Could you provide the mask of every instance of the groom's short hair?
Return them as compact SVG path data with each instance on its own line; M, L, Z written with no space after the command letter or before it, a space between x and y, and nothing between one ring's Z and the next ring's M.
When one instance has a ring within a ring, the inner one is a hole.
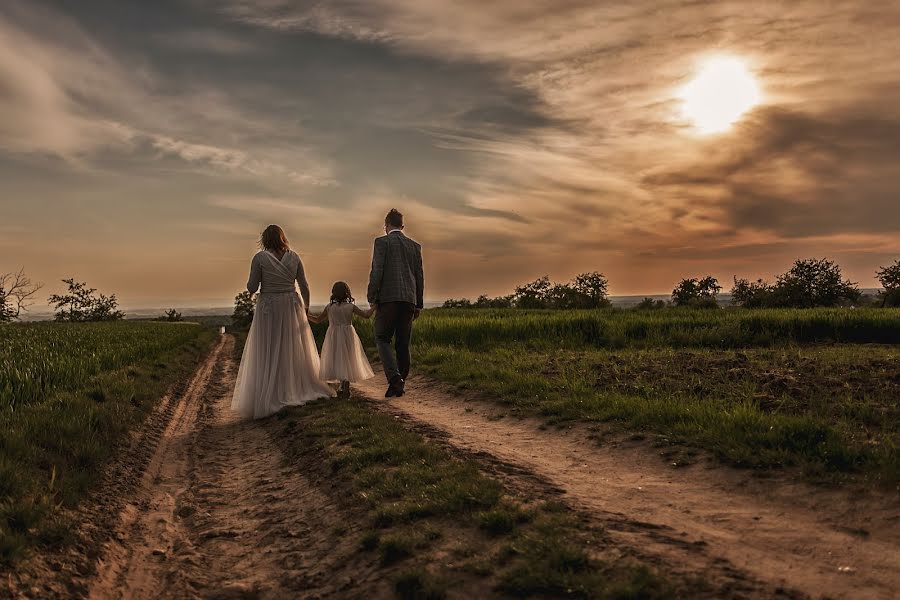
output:
M387 214L385 218L385 224L392 227L403 228L403 214L396 209L392 208Z

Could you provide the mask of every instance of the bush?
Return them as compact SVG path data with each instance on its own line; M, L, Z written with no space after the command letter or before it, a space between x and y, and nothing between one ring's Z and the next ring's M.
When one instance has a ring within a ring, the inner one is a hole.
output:
M56 308L55 321L81 322L114 321L123 319L126 315L118 309L118 302L115 294L108 296L101 294L95 294L96 289L87 287L86 283L77 281L73 278L61 280L68 285L68 293L63 295L53 294L47 301Z
M512 295L502 296L490 298L486 295L480 295L477 299L473 306L475 308L512 308Z
M759 308L773 305L773 287L762 279L752 282L746 279L739 279L735 276L733 289L731 289L732 303L741 306L748 308Z
M0 323L10 322L19 319L21 312L26 311L31 304L35 294L41 289L42 285L33 283L25 274L24 269L17 272L0 274Z
M609 306L608 296L608 281L601 273L595 272L590 272L577 275L573 281L573 288L580 298L579 301L585 306L566 307L569 308L597 308Z
M248 327L252 324L258 295L246 291L238 294L235 298L234 312L231 318L233 323L237 327Z
M688 279L683 279L672 292L672 302L677 306L682 306L698 308L718 308L716 296L722 289L715 278L711 276L707 276L701 279L694 278Z
M545 275L532 282L521 285L516 287L513 294L513 303L516 308L531 309L548 307L549 303L549 295L553 286L549 279L549 277Z
M900 258L895 263L886 267L881 267L876 274L876 277L884 289L879 295L881 302L881 306L896 307L900 307Z
M180 322L184 320L181 312L179 312L173 308L166 311L164 315L156 319L157 321L174 322Z
M835 307L859 302L862 295L856 284L844 279L840 267L831 260L814 259L798 259L789 271L778 276L774 285L760 279L753 283L745 279L734 278L735 285L731 292L734 303L750 308L794 308Z
M471 308L472 304L470 300L466 298L458 299L449 299L444 302L442 306L444 308Z
M655 300L649 297L644 297L634 308L637 310L656 310L665 308L668 304L663 300Z
M840 267L832 261L814 258L797 260L789 271L779 276L774 287L775 302L780 306L801 308L838 306L858 301L861 293L854 283L843 279Z
M608 282L602 274L597 272L588 272L577 275L569 284L552 283L547 275L533 281L516 287L513 294L491 298L486 295L480 295L474 303L467 298L446 300L441 307L450 309L461 308L500 309L505 308L538 309L548 308L555 309L593 309L611 306L607 296Z
M9 322L17 318L17 314L3 287L0 287L0 323L5 322Z

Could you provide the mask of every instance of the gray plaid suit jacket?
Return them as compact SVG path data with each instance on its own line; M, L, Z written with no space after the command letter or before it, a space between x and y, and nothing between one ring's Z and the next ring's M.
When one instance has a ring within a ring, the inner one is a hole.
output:
M386 302L408 302L421 309L423 304L424 278L421 245L397 230L387 235L375 238L372 264L366 298L371 305Z

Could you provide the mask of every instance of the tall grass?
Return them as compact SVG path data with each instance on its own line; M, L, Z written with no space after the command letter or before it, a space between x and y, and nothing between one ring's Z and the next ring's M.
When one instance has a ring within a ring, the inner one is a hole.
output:
M119 368L178 346L197 336L199 325L193 323L120 322L103 323L40 323L0 326L0 409L13 409L24 404L44 401L55 389L75 389L102 371Z
M609 348L636 347L690 347L733 348L798 343L869 343L900 344L900 309L840 309L707 310L673 309L653 311L599 310L576 310L566 311L499 309L487 310L445 309L425 311L415 325L414 339L428 343L462 345L473 349L511 343L525 343L532 347ZM361 335L371 336L371 327L358 327Z
M71 542L71 528L59 508L75 506L95 484L103 468L123 438L144 419L168 387L188 376L215 337L213 330L194 323L119 322L66 324L48 323L0 326L0 568L15 562L33 545L53 546Z

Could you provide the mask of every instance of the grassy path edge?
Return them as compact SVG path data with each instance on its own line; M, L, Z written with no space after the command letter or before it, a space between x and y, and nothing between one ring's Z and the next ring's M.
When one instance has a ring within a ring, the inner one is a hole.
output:
M160 399L178 394L190 380L195 369L212 351L216 333L210 328L198 327L197 335L185 344L121 368L103 371L75 389L55 391L46 402L21 407L16 413L5 415L6 424L0 468L3 500L0 504L0 574L13 567L17 576L27 577L30 558L51 564L51 571L63 570L72 559L71 547L80 546L94 559L92 524L83 522L82 505L110 500L119 483L110 480L110 472L122 464L122 454L145 429L149 418L157 412ZM76 568L88 569L82 561Z
M613 544L599 531L586 526L569 508L544 493L529 497L486 474L482 465L418 434L392 415L376 409L369 400L356 396L347 401L323 401L284 411L274 418L274 433L290 460L337 496L367 527L360 540L360 552L378 552L382 566L391 570L397 596L404 598L440 598L470 591L523 597L536 596L591 598L645 598L700 597L709 592L702 581L676 578L648 566Z

